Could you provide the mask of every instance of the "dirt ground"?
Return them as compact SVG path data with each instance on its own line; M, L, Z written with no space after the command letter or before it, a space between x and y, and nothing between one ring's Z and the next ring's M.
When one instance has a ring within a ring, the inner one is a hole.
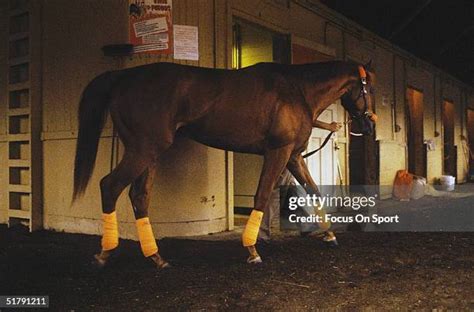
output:
M136 242L123 240L117 253L106 268L99 270L91 263L92 255L98 250L100 237L42 231L31 234L20 228L10 229L0 225L0 295L50 295L50 307L54 310L100 311L125 310L130 311L149 310L272 310L293 311L323 308L373 309L420 308L474 309L474 233L380 233L347 232L338 234L340 249L328 249L316 238L301 238L293 235L279 236L271 244L259 246L265 263L253 267L245 263L246 251L242 248L237 234L222 234L196 239L163 239L159 241L161 251L174 267L159 272L143 257Z

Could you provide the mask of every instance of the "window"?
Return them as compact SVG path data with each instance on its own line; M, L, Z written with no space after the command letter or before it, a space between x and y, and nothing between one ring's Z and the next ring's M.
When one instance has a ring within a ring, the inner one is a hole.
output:
M27 0L10 0L10 10L26 9L27 6L29 1Z
M12 91L10 92L9 107L10 109L19 108L24 108L29 106L29 90L27 89L22 89L24 90L20 90Z
M27 32L29 29L29 17L28 13L24 13L19 15L13 16L10 19L10 34L14 34Z
M9 83L12 84L28 81L29 77L29 66L28 62L23 64L15 65L10 67L9 78Z
M22 38L24 39L14 40L16 41L11 41L9 45L9 57L10 59L27 56L29 52L29 39L27 38Z

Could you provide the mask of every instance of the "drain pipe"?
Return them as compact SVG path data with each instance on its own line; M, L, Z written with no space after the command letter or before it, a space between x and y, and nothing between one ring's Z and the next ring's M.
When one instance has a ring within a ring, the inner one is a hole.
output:
M408 171L409 167L409 163L408 146L409 134L407 130L408 119L407 112L407 99L406 95L407 85L407 78L406 59L404 59L403 62L403 98L405 117L405 167Z
M397 54L393 53L392 62L392 85L393 91L392 89L393 95L392 93L393 98L391 107L392 115L392 140L396 140L396 132L399 132L397 120L397 110L396 79L396 55Z

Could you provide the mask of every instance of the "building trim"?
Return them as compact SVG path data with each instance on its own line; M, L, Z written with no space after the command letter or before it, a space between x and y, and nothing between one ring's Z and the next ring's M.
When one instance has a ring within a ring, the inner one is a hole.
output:
M318 43L318 42L304 38L291 34L291 44L295 44L312 49L323 54L336 58L336 49L326 45Z
M78 131L55 131L53 132L42 132L41 135L41 141L60 140L66 140L77 139L78 137ZM105 129L104 129L100 137L101 138L111 138L112 136L112 128L107 128Z
M425 61L387 40L377 35L371 31L358 24L339 13L331 9L323 4L316 1L304 0L292 0L292 2L318 15L326 20L346 33L351 34L361 39L361 41L370 41L374 44L388 50L392 53L398 54L400 58L411 61L415 67L422 67L433 72L433 74L437 74L445 76L457 84L461 88L467 88L472 90L471 86L452 75Z

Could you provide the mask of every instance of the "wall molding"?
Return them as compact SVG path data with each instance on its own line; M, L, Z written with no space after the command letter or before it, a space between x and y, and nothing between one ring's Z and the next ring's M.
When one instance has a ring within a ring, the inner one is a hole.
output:
M62 140L70 140L77 139L78 137L78 131L56 131L54 132L42 132L41 135L41 141ZM108 138L112 137L112 128L107 128L105 129L104 129L100 137L101 138ZM1 140L1 135L0 137L0 142Z
M291 44L295 44L312 49L316 51L329 56L336 57L336 49L326 45L318 43L318 42L304 38L297 36L296 36L292 34L291 39Z

